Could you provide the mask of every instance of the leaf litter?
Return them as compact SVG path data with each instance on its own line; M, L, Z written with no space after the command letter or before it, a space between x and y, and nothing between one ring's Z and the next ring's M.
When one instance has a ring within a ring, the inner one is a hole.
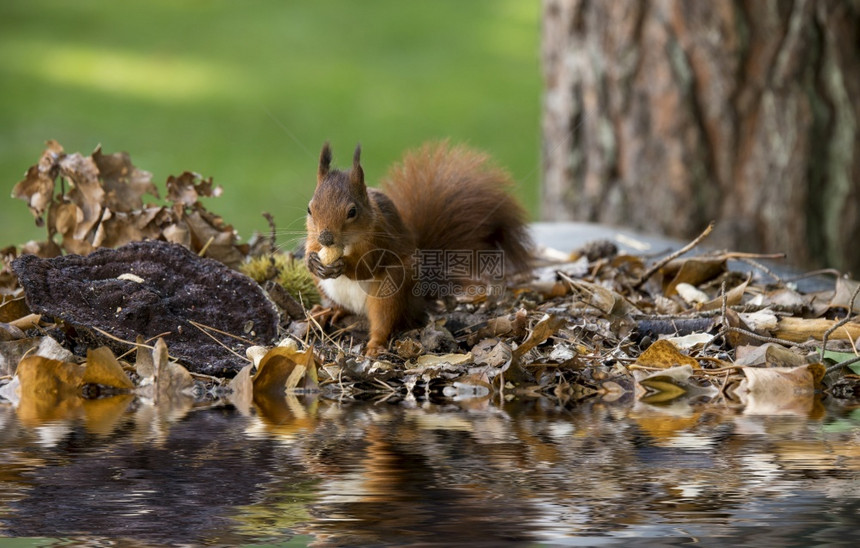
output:
M452 299L421 328L396 335L380 360L362 356L367 327L365 320L349 315L332 325L323 325L326 314L300 256L277 250L273 217L268 216L272 235L242 244L233 228L203 206L199 199L223 193L211 180L190 172L168 178L165 204L144 203L144 196L160 196L150 174L135 167L126 153L67 154L59 144L50 140L39 161L13 189L13 196L25 200L47 239L0 250L0 385L0 397L14 402L25 421L33 423L74 415L103 430L128 405L154 405L163 417L178 416L194 406L232 404L242 412L278 416L288 410L297 414L301 395L340 399L476 403L494 399L541 398L569 405L599 397L608 402L629 398L641 405L667 406L682 402L716 402L764 414L811 407L820 395L851 403L860 398L859 283L838 274L834 283L803 284L784 281L750 254L713 252L690 255L712 228L677 252L657 260L619 253L612 242L598 241L568 255L547 249L531 276L512 281L504 295Z

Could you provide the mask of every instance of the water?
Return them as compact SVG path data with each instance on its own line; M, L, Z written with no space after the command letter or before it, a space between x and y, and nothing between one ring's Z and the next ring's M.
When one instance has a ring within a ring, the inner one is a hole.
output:
M504 543L571 545L849 545L860 539L860 412L817 404L808 412L759 417L720 405L659 407L638 403L599 403L564 408L549 401L512 402L498 406L486 401L447 406L413 403L338 403L322 400L306 402L292 399L267 403L244 415L231 406L193 409L189 404L159 409L127 398L76 411L73 418L34 416L10 407L0 407L0 538L0 544L16 546L53 545L323 545L497 545Z

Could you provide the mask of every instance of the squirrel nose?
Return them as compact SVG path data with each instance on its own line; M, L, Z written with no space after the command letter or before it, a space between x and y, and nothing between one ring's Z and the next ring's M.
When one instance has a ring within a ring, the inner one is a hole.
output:
M334 244L334 237L332 233L328 230L324 230L319 234L318 239L319 243L324 246L330 246Z

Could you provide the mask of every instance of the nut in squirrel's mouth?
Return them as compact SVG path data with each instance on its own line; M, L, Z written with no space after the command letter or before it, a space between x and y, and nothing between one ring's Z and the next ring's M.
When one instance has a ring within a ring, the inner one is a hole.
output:
M344 255L344 246L323 246L320 250L318 254L321 263L325 266L327 266L333 263L339 259Z

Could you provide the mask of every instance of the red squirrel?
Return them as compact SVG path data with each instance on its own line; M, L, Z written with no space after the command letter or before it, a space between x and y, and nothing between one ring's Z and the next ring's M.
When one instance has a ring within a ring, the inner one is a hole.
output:
M372 358L383 352L393 330L420 325L432 303L442 295L442 287L465 288L483 284L502 270L507 274L525 271L531 264L531 246L524 210L507 191L512 184L510 176L503 170L492 165L487 155L462 146L453 146L442 142L427 144L406 154L400 163L391 168L380 189L367 188L360 160L361 146L356 147L350 171L331 169L332 151L327 142L320 153L316 190L308 206L307 225L306 262L321 292L341 309L365 316L369 319L370 337L365 353ZM480 268L475 263L479 255L490 262ZM487 264L491 267L491 277L486 275Z

